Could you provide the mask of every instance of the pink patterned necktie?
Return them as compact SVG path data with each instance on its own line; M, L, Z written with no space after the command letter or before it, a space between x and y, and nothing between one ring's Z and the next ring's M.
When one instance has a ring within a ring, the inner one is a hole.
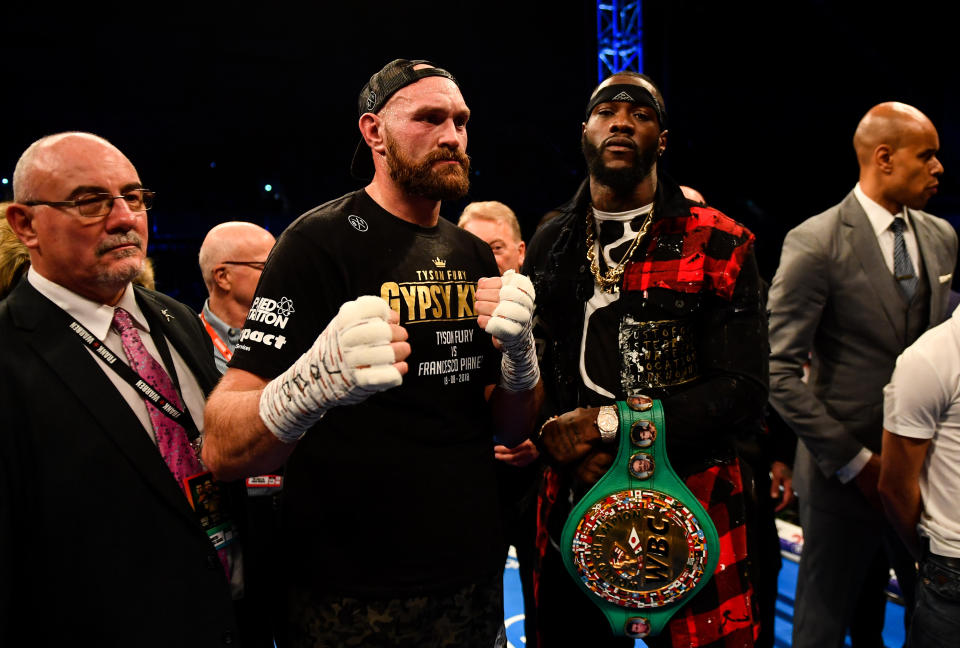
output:
M131 368L165 397L177 408L184 412L183 403L174 387L170 377L159 362L147 351L129 313L121 308L116 308L113 319L113 327L119 332L124 352L129 361ZM183 426L166 416L151 403L145 400L158 447L161 454L181 489L186 493L183 479L201 473L203 469L194 452Z
M131 368L186 416L188 415L169 375L162 366L146 349L138 333L128 312L121 308L115 308L113 326L120 335L124 352L130 363ZM186 495L186 486L183 480L204 471L191 446L184 427L166 416L149 402L145 400L159 450L162 456L184 494ZM227 547L216 550L228 582L231 582L231 569L229 563Z

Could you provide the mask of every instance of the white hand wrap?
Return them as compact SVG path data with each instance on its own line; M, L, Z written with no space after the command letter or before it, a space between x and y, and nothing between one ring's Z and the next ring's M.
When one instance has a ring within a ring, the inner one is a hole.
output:
M289 443L297 440L332 407L359 403L374 393L400 385L403 377L394 365L395 355L391 346L392 334L388 319L390 308L381 297L361 296L356 300L345 303L308 351L301 356L289 369L266 385L259 400L259 414L268 429L281 441Z
M532 330L532 323L535 301L535 292L531 281L524 275L508 270L502 277L502 284L499 297L500 301L487 325L485 330L501 342L504 353L502 360L500 386L510 391L521 391L533 388L539 380L540 376Z

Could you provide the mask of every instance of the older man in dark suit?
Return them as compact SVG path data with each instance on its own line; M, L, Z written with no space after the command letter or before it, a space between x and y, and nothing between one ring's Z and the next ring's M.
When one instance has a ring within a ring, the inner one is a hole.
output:
M0 405L5 416L0 438L0 645L211 646L241 642L233 600L242 588L236 538L235 493L219 487L202 468L192 445L203 426L204 397L218 379L210 343L195 313L175 300L130 284L145 259L151 191L145 188L131 162L108 141L88 133L64 133L37 140L21 157L14 174L15 202L6 211L9 225L30 251L31 268L0 307Z
M860 122L853 139L860 169L859 182L841 203L801 224L787 235L769 297L771 403L799 437L794 482L798 491L805 543L798 573L793 646L841 646L848 627L855 645L880 645L884 603L882 589L891 560L909 602L914 566L883 517L877 495L882 429L882 390L891 375L897 356L924 331L944 320L957 253L957 236L950 224L921 210L936 191L943 167L937 158L939 141L936 129L925 115L912 106L892 102L875 105ZM809 381L803 381L803 366L812 351Z

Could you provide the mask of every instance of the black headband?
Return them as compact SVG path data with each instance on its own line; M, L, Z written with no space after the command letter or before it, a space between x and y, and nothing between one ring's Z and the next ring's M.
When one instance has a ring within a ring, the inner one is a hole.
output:
M649 90L641 85L631 84L611 84L599 90L588 104L585 117L588 121L594 108L601 103L612 102L626 102L638 105L648 106L654 110L657 115L661 130L666 129L665 114L660 104Z

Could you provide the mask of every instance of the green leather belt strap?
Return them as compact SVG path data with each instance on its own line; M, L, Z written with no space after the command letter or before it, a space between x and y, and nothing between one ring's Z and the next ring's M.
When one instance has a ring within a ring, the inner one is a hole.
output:
M673 615L703 587L713 574L719 558L719 541L715 527L707 512L671 467L666 451L664 414L661 402L640 395L616 403L619 416L618 453L612 466L573 509L563 529L561 544L564 563L575 581L606 616L614 634L638 638L659 633Z

